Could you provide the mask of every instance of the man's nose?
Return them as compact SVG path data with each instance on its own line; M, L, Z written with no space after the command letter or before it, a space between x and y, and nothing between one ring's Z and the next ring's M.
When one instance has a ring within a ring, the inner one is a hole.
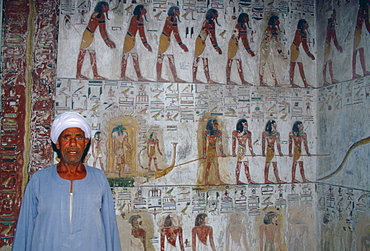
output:
M76 138L73 137L69 139L71 140L69 141L70 145L76 145Z

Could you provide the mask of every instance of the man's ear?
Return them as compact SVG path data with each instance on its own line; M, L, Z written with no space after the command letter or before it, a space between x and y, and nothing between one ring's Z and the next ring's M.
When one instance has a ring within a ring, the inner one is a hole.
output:
M58 149L59 151L60 147L59 144L59 140L57 140L55 144L56 149Z

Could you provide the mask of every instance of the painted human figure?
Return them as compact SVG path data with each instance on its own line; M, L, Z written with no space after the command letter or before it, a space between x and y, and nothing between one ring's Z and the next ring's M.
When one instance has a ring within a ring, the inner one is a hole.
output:
M94 134L94 139L93 137L91 145L92 149L92 155L94 158L93 166L97 167L97 162L99 162L100 166L100 167L104 172L103 156L102 158L103 153L102 152L103 144L102 133L99 131Z
M366 64L364 51L364 47L360 46L362 37L362 32L363 24L365 23L366 30L370 33L369 11L369 0L359 0L359 7L356 21L356 25L354 35L354 42L352 64L352 72L353 78L357 78L362 76L356 74L356 63L357 53L359 53L361 68L362 66L363 75L369 75L370 73L366 68Z
M207 214L203 213L201 213L196 216L195 225L192 230L192 251L208 250L211 248L212 251L216 250L213 238L213 228L210 226L206 225L206 220L208 219ZM209 245L208 243L209 240Z
M147 79L143 78L140 70L138 54L135 47L136 39L136 35L138 31L143 45L150 52L152 52L152 48L147 41L144 28L144 18L147 12L144 5L140 4L135 7L133 13L133 17L132 17L126 34L124 39L123 52L121 64L121 80L132 81L132 79L128 78L126 75L127 61L130 54L133 61L134 68L139 82L140 81L148 81Z
M307 179L306 179L302 160L298 160L300 159L302 150L301 151L302 143L304 145L306 152L308 156L312 156L311 155L308 149L307 136L307 134L303 131L304 127L302 122L300 121L296 121L293 126L292 128L292 132L290 132L289 137L289 157L293 157L292 170L292 182L295 183L300 182L295 177L297 163L299 165L300 171L303 181L304 182L311 182ZM293 148L293 153L292 154L292 150Z
M283 46L279 40L279 33L280 31L279 26L280 22L278 16L271 16L269 19L267 28L266 28L263 39L260 46L260 66L259 70L260 86L268 86L263 80L263 76L266 65L267 65L274 81L275 86L279 86L276 77L274 64L272 60L272 52L273 50L277 51L279 55L284 59L288 58L287 57L283 50Z
M103 80L107 79L98 74L95 48L94 47L94 33L98 27L102 38L107 46L112 49L116 48L115 44L109 37L106 28L106 21L105 15L107 15L107 20L108 18L109 5L106 1L101 1L97 3L97 4L91 16L88 24L83 34L78 57L77 62L77 68L76 79L89 79L81 73L85 55L87 51L90 56L90 62L92 67L93 75L93 79Z
M248 142L248 146L250 153L254 158L255 154L253 150L252 139L252 133L248 129L248 123L246 119L239 119L237 123L236 128L232 133L232 153L233 157L237 157L237 162L235 170L236 180L236 184L246 184L240 181L240 172L242 164L243 164L245 170L245 174L249 184L257 184L251 178L249 167L249 162L246 158L247 144Z
M249 45L247 34L247 30L249 19L248 13L241 13L238 18L237 23L234 30L233 29L233 34L229 41L228 50L228 58L226 70L226 84L237 84L230 80L232 62L235 61L237 65L238 74L239 74L241 81L243 85L253 85L246 81L245 81L243 72L241 59L235 58L238 51L239 39L248 53L254 58L255 54L251 49Z
M141 227L142 223L142 220L140 215L132 215L129 219L129 223L132 225L130 241L130 245L131 249L129 250L141 250L145 251L147 250L146 237L146 231L145 229Z
M206 40L209 35L212 45L216 51L220 54L222 54L222 51L217 42L215 30L215 23L219 24L217 21L218 15L218 11L215 9L209 9L206 14L206 20L203 22L201 30L199 34L196 39L195 46L195 51L192 70L193 76L193 82L198 83L202 83L197 78L197 74L199 62L201 58L203 62L204 72L208 83L216 83L215 81L211 80L209 70L208 61L208 57L200 57L203 53L206 46Z
M184 251L183 234L183 232L182 227L174 225L173 219L170 214L166 216L163 226L160 230L161 237L160 238L160 249L161 251L170 250L179 250L177 249L178 245L181 251ZM169 248L165 248L165 243L167 239L168 246L167 247Z
M269 167L272 162L274 174L277 182L278 183L286 183L280 179L279 176L278 172L277 163L275 159L274 161L275 149L275 142L280 156L284 156L281 150L280 139L280 133L275 129L277 129L277 125L275 120L270 120L266 123L265 130L262 134L262 156L266 156L266 160L264 174L264 182L268 184L273 183L273 182L268 179Z
M220 183L221 184L225 184L221 180L220 176L218 158L217 149L217 145L219 146L219 150L222 157L226 157L226 156L223 150L222 141L222 132L218 128L218 124L217 119L211 118L207 121L206 128L203 134L203 158L206 159L206 164L205 177L204 175L206 185L215 185L209 182L209 172L212 164L214 167L216 172L216 176Z
M336 13L334 9L332 16L328 20L326 35L324 54L324 60L323 75L324 85L328 85L337 83L338 81L334 79L333 69L332 62L332 57L331 42L332 40L337 50L342 53L343 51L342 47L339 44L337 40L335 26L336 28ZM331 79L331 83L326 80L327 65L329 69L329 74Z
M132 148L128 140L128 134L125 127L121 125L117 125L119 126L114 127L112 131L112 148L114 155L114 166L119 172L123 171L125 173L129 172L126 169L127 164L126 161L125 152L126 148L130 149L131 150Z
M278 224L278 216L275 212L271 211L266 213L263 222L264 224L261 225L259 229L260 240L259 241L260 247L260 251L267 251L276 250L276 245L277 245L280 251L284 250L283 249L283 246L281 240L280 227Z
M245 215L240 213L232 213L230 216L227 227L226 228L226 245L225 250L250 250L247 237L248 235L247 224Z
M147 154L149 159L148 162L148 171L151 172L152 172L151 167L152 160L154 163L155 168L158 172L159 171L157 161L156 152L157 150L160 155L163 155L160 149L159 145L159 141L156 137L154 132L153 131L150 135L149 139L147 141Z
M157 73L157 81L167 82L162 77L162 66L164 58L167 57L169 62L171 72L173 76L174 82L178 82L182 83L186 81L178 78L176 70L174 58L173 54L164 54L170 46L171 40L170 41L172 32L176 41L181 48L186 52L188 52L188 49L186 45L182 43L181 37L180 37L178 29L178 24L180 12L179 7L175 6L171 6L168 11L168 16L166 19L160 38L158 52L156 69Z
M301 44L307 56L311 58L313 60L315 59L314 55L310 52L307 42L307 30L309 26L308 25L307 21L304 19L300 19L298 23L297 28L293 42L291 46L290 65L290 73L289 71L290 79L290 85L293 87L300 87L299 85L295 84L294 83L294 72L295 66L297 63L299 70L300 74L305 87L310 88L312 88L312 86L308 84L305 75L303 67L303 62L302 64L300 56L301 57L299 49L299 47Z

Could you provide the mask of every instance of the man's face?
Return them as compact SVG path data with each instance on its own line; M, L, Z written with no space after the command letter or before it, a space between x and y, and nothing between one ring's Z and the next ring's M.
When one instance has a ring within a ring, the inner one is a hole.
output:
M102 13L105 13L109 11L109 5L104 5L106 4L102 5Z
M218 13L214 12L213 15L212 13L213 19L217 19L218 17Z
M175 10L174 11L174 17L176 17L180 15L180 11L177 9Z
M272 125L272 131L276 131L277 127L277 125L278 124L274 123Z
M243 128L247 129L248 127L248 122L242 122Z
M276 18L274 22L274 25L277 26L281 23L280 22L278 18Z
M142 16L146 14L147 12L145 8L144 8L140 9L140 11Z
M61 157L61 161L70 164L76 164L80 162L84 153L84 151L87 146L89 139L85 137L84 132L79 128L74 127L72 128L68 128L63 131L60 135L56 143L56 147L60 150Z
M298 125L299 131L303 131L304 127L303 124L300 124Z
M218 122L216 121L217 122L213 122L213 128L216 129L218 128Z

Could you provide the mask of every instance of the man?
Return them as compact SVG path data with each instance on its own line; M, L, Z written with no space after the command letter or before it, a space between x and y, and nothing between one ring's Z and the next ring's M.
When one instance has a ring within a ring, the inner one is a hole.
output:
M303 143L308 156L312 156L311 155L308 149L307 138L307 134L303 131L304 127L301 121L296 121L293 126L292 131L289 135L289 157L293 157L292 170L292 183L296 183L300 182L296 179L295 180L296 167L297 163L299 164L301 176L302 176L303 182L311 182L307 179L306 179L304 170L303 165L303 161L299 159L301 155L301 146L303 141ZM294 151L292 154L292 149L294 143Z
M146 233L145 229L141 227L142 223L142 220L140 215L133 215L129 218L129 222L132 226L131 232L130 243L131 250L142 250L147 251L146 238Z
M136 41L136 35L139 31L139 35L144 46L149 52L153 52L151 46L148 44L144 28L144 18L147 12L144 5L140 4L135 7L133 12L133 16L130 22L127 33L124 39L123 52L121 64L121 80L131 81L133 80L126 76L126 72L127 62L129 56L131 54L138 81L144 82L148 80L144 78L143 79L140 69L138 54L135 47Z
M233 34L229 41L228 50L228 58L226 70L226 84L237 84L231 80L231 70L232 62L236 60L238 73L242 83L242 85L247 85L252 86L249 82L245 81L243 72L242 63L240 58L236 57L238 51L239 39L242 43L247 52L254 58L255 54L251 49L249 45L247 34L247 28L249 21L249 17L247 13L241 13L238 18L238 22L233 30Z
M222 132L218 128L218 124L217 119L211 118L207 121L206 128L203 134L203 158L206 159L206 168L204 177L206 185L215 185L209 181L209 176L211 165L213 164L216 173L216 177L222 186L225 183L221 181L219 167L217 149L217 145L219 145L219 149L222 157L226 157L226 156L223 150L222 141Z
M80 47L77 63L77 68L76 79L89 79L85 76L83 76L81 72L85 55L88 50L90 57L90 62L92 67L93 75L93 79L103 80L107 79L98 74L97 64L96 59L96 54L93 42L94 42L94 35L96 28L100 27L99 28L100 33L104 41L108 47L112 49L116 48L115 44L109 37L106 29L105 16L105 12L107 16L109 9L109 5L106 1L101 1L97 3L97 4L92 15L91 14L90 20L88 25L84 31Z
M168 215L167 215L164 221L163 226L160 230L160 249L161 251L168 250L179 250L184 251L183 236L183 231L182 227L176 225L172 216L170 214ZM167 241L167 245L165 245L166 239Z
M168 81L162 78L162 66L164 58L167 57L169 62L171 72L173 76L174 82L183 83L186 81L178 78L173 54L164 54L168 49L171 43L171 34L173 33L176 41L181 48L187 53L188 49L186 45L182 43L181 37L180 37L178 29L178 23L180 12L179 7L175 6L171 6L168 11L168 16L164 25L163 30L160 36L160 39L158 53L156 69L157 73L157 81L166 82Z
M266 124L265 130L262 134L262 156L266 156L266 160L264 174L265 183L269 184L274 183L268 179L268 176L270 163L272 163L275 177L277 181L277 183L286 183L280 179L279 176L277 167L277 163L274 159L275 151L275 143L276 141L277 148L280 156L284 156L281 150L280 139L280 133L276 131L277 125L275 120L269 120ZM266 141L267 143L267 148L266 145Z
M213 229L210 225L206 225L208 217L206 213L201 213L196 216L195 225L192 230L192 251L201 250L209 250L216 251L216 250L213 237Z
M300 19L298 23L297 28L293 42L291 46L290 69L290 83L292 87L300 87L299 85L295 84L294 83L294 72L295 66L297 63L301 77L304 84L304 87L309 88L313 88L312 86L308 84L305 75L303 67L303 63L301 61L299 47L302 43L302 46L307 56L313 60L315 60L315 59L314 55L310 52L307 42L307 30L309 26L308 25L307 21L304 19Z
M112 194L107 180L102 170L82 164L82 158L91 137L91 128L85 119L80 115L74 112L66 112L56 117L51 128L51 139L59 153L61 161L58 163L37 172L33 175L26 189L22 204L13 245L13 250L17 251L24 250L41 251L58 250L121 251L117 227Z
M148 172L155 172L151 170L151 164L153 160L156 171L160 171L161 169L158 168L157 158L156 156L156 152L157 150L160 155L163 155L160 149L159 145L159 141L157 138L155 133L153 131L150 135L149 139L147 141L147 155L149 159L148 162Z
M206 20L203 22L201 30L196 40L195 45L195 51L192 70L193 74L193 82L198 83L202 83L197 78L197 74L199 61L202 57L203 62L204 72L208 83L216 83L215 81L211 80L209 70L208 62L208 58L204 56L204 50L206 46L206 40L209 35L213 48L220 54L222 54L222 51L217 42L215 30L215 21L217 24L218 12L216 9L209 9L206 14ZM203 57L200 56L203 54Z
M249 167L249 162L246 158L246 150L247 146L246 145L248 141L248 147L252 156L256 156L253 150L252 139L252 133L248 129L248 123L246 119L241 119L237 122L236 129L232 133L232 153L233 157L237 157L236 174L236 184L246 184L240 181L240 173L242 163L245 169L245 174L247 179L250 184L257 184L251 178ZM237 154L236 153L236 149L238 145Z
M259 230L260 238L259 242L260 244L260 251L264 251L277 250L276 245L278 246L278 250L283 250L283 246L281 240L280 227L278 224L278 216L275 212L271 211L266 213L263 222L264 224L261 225Z
M342 48L339 44L336 35L336 13L334 9L332 14L328 21L326 33L325 47L324 54L324 60L323 75L324 85L328 85L338 83L338 81L334 79L333 69L332 62L332 57L331 42L332 40L337 50L341 53L344 52ZM329 73L331 80L329 83L326 79L327 65L329 68Z
M274 63L272 60L272 50L277 51L279 55L284 59L288 58L283 51L283 46L280 42L278 37L280 32L279 23L280 25L279 17L274 15L269 18L268 25L265 31L265 34L260 46L260 66L259 70L260 86L269 86L263 81L265 68L267 65L274 81L275 86L279 86L276 78L275 71Z

